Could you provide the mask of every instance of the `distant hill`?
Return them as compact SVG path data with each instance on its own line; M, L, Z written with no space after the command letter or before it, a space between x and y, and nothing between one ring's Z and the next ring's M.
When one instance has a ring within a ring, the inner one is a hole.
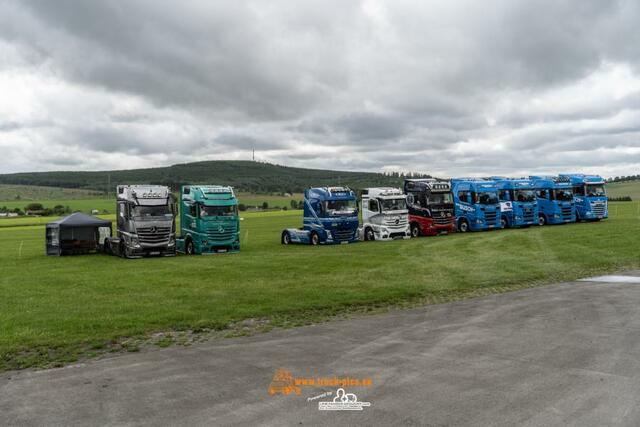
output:
M182 184L199 183L230 185L239 190L257 193L286 192L301 192L307 187L318 186L346 185L355 189L359 189L371 186L401 186L402 178L397 175L391 176L377 173L295 168L249 161L205 161L156 168L108 171L82 172L45 172L19 173L0 175L0 184L29 185L70 188L113 192L116 184L126 184L145 183L166 185L176 189Z

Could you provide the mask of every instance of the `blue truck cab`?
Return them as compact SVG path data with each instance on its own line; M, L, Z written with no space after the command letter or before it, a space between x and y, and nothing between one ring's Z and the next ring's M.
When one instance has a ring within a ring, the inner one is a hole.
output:
M550 176L529 176L534 184L538 206L538 219L539 225L568 223L576 221L576 211L572 188L568 179Z
M605 181L602 177L595 175L573 174L560 174L560 178L568 179L571 184L573 192L576 209L576 220L597 221L608 218L608 200L605 189Z
M292 243L316 245L321 244L353 243L358 241L358 229L359 225L358 208L356 194L350 189L346 187L323 187L321 188L308 188L304 194L304 212L303 227L299 229L284 229L281 235L281 243L287 245Z
M500 206L498 196L498 189L496 181L471 178L457 178L451 180L454 203L458 229L461 232L486 230L500 228Z
M498 188L498 197L500 202L501 220L500 219L501 228L524 227L538 224L538 205L533 181L529 179L516 179L497 177L492 177Z

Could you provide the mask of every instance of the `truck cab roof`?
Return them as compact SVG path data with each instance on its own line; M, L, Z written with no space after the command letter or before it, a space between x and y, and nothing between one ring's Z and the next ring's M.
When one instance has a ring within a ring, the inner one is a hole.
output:
M604 184L605 180L601 176L595 175L578 174L574 173L569 173L567 174L560 174L559 177L565 178L569 180L573 185L590 184Z
M443 192L447 192L451 191L451 183L446 180L437 179L433 178L427 178L425 179L405 179L404 183L404 187L405 191L420 191Z
M137 205L152 206L166 205L168 203L171 196L171 192L169 188L165 186L153 185L117 185L117 199L127 201Z
M397 188L389 187L377 187L375 188L368 188L363 190L362 197L365 198L367 197L372 198L378 198L387 199L385 198L394 199L401 198L405 197L405 196L401 189Z
M233 188L229 186L213 185L187 185L182 187L182 200L187 201L198 202L207 205L230 204L237 204L237 200Z
M451 180L451 181L454 192L462 190L463 191L488 192L498 191L497 181L477 178L455 178Z
M571 189L571 184L570 180L564 177L547 175L541 175L537 176L531 176L529 177L533 182L535 188L548 188L567 189Z
M355 200L356 196L354 192L350 188L346 187L317 187L305 190L305 197L309 199L330 200Z
M524 178L504 178L500 179L495 180L498 189L503 190L519 190L517 189L526 190L531 190L535 188L533 180Z

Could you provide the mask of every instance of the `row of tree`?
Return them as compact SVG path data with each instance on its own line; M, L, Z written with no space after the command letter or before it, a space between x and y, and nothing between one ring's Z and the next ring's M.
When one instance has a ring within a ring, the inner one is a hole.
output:
M623 182L640 180L640 174L638 175L621 176L610 178L606 181L611 182Z

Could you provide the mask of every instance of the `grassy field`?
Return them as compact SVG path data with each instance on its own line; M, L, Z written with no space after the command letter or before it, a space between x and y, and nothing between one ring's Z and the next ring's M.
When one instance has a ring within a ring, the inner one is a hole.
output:
M98 192L89 190L39 186L23 185L18 185L0 184L0 206L6 201L19 202L18 207L22 208L26 204L32 201L49 200L71 200L93 198L103 195ZM19 196L19 200L15 199Z
M640 200L640 181L630 181L628 182L619 182L607 184L607 194L611 197L617 197L630 196L634 202Z
M223 329L243 319L268 319L270 327L301 324L352 311L361 312L386 306L434 303L571 279L628 267L640 268L640 203L612 203L610 220L598 222L414 239L407 241L361 243L350 245L318 247L279 245L280 231L285 227L298 226L302 220L300 211L243 214L240 254L226 255L125 260L104 255L91 255L61 258L44 256L44 230L42 226L0 227L0 370L66 363L111 348L125 337L148 336L154 332L200 328Z

